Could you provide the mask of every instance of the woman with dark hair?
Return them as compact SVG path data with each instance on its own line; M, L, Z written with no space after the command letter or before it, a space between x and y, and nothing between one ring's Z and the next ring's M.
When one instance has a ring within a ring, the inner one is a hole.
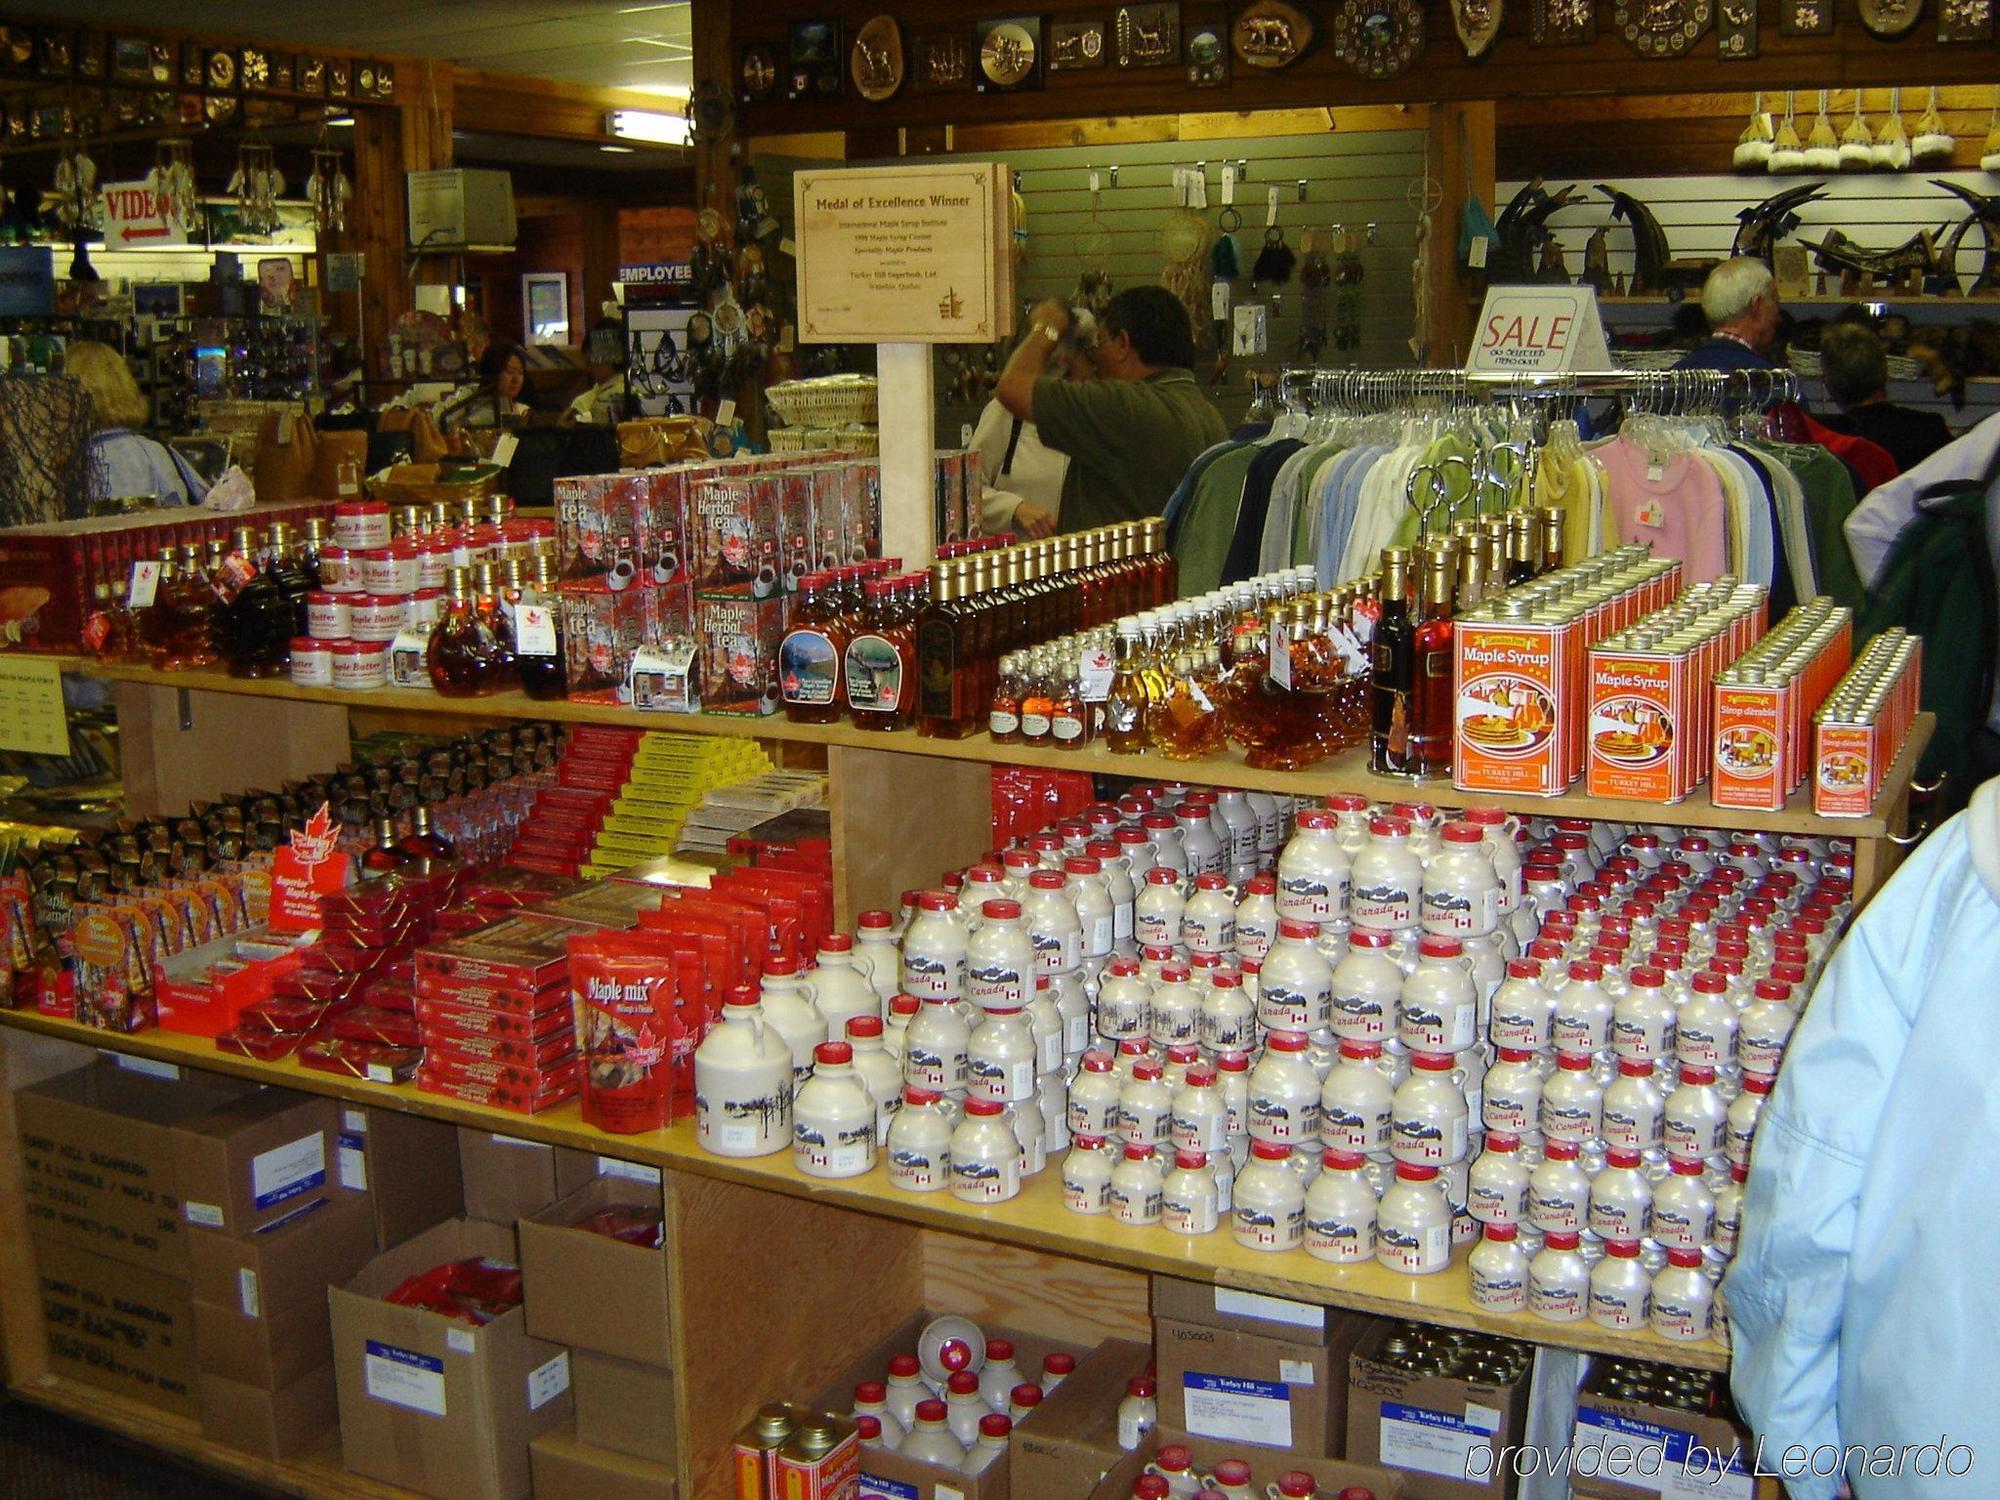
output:
M449 428L469 426L498 426L509 420L527 417L532 409L525 398L530 394L525 352L517 345L496 342L485 350L479 361L480 384L473 392L455 398L445 409L445 425Z

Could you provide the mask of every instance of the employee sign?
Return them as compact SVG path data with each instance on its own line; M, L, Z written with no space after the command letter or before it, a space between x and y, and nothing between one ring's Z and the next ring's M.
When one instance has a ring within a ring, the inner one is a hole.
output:
M1514 286L1490 288L1478 319L1467 372L1499 374L1611 373L1613 368L1593 289L1569 286Z

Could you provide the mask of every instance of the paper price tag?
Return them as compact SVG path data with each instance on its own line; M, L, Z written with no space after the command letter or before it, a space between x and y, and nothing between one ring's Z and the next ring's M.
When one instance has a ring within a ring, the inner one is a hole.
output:
M546 606L521 604L515 610L517 649L520 654L539 656L554 656L557 651L557 637L552 613Z
M1237 168L1232 164L1224 164L1221 173L1221 201L1224 206L1233 206L1237 181Z
M1114 663L1111 654L1100 647L1084 652L1080 666L1080 692L1085 701L1100 702L1106 701L1114 672Z
M1277 187L1272 187L1267 190L1267 204L1266 227L1272 227L1277 224L1278 216L1279 194Z
M736 401L732 398L725 398L719 403L714 421L716 427L727 429L733 424L736 413Z
M1288 628L1282 620L1272 622L1268 650L1268 676L1280 687L1288 690L1292 687Z
M495 444L492 461L496 465L503 468L508 466L518 447L518 437L510 431L500 435Z
M133 564L128 592L128 605L135 609L150 608L155 601L159 578L160 564L155 560L142 560Z
M1212 318L1216 321L1227 321L1231 315L1233 292L1230 282L1218 279L1212 282L1211 291Z

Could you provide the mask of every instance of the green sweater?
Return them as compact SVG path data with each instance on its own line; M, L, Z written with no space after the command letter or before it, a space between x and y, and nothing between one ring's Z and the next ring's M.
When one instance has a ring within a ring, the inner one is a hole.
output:
M1186 369L1160 369L1138 381L1039 379L1034 386L1033 417L1042 444L1071 458L1064 482L1060 519L1061 530L1072 532L1160 514L1193 459L1228 435L1222 419Z

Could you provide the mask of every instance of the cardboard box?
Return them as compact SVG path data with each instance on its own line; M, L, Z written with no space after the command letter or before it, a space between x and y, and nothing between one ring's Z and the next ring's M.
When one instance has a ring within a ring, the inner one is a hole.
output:
M1380 1359L1381 1345L1399 1326L1382 1319L1350 1355L1347 1405L1347 1457L1404 1472L1412 1500L1506 1500L1515 1493L1514 1477L1507 1471L1483 1481L1466 1480L1468 1457L1484 1447L1495 1452L1522 1441L1527 1419L1532 1361L1523 1361L1521 1377L1507 1386L1446 1376L1413 1374Z
M386 1250L429 1227L465 1213L458 1144L454 1126L390 1109L348 1106L341 1110L338 1166L341 1186L365 1192L374 1214L375 1249Z
M172 1276L186 1277L189 1265L187 1237L182 1228L173 1125L212 1110L242 1090L206 1076L169 1080L100 1061L18 1091L14 1097L20 1134L29 1223L35 1234Z
M75 1246L37 1231L32 1235L46 1327L50 1363L55 1372L189 1419L197 1415L193 1314L187 1281Z
M270 1392L292 1383L331 1359L330 1325L323 1297L319 1303L299 1303L255 1317L244 1316L235 1306L194 1299L191 1309L199 1370Z
M574 1349L571 1362L577 1438L583 1443L672 1467L676 1457L676 1427L671 1374L667 1368L640 1364Z
M232 1235L249 1234L286 1217L312 1197L322 1197L337 1187L338 1106L332 1100L282 1089L266 1089L243 1096L194 1119L179 1123L174 1133L183 1222Z
M535 1500L673 1500L675 1486L672 1467L581 1442L571 1431L556 1429L539 1435L530 1446Z
M192 1297L256 1320L305 1305L324 1310L326 1286L351 1279L374 1255L374 1216L368 1195L339 1190L284 1222L243 1238L208 1234L193 1237L190 1257Z
M1679 1475L1686 1466L1688 1490L1716 1500L1753 1500L1757 1484L1740 1455L1754 1451L1748 1429L1725 1413L1713 1415L1603 1394L1601 1385L1615 1362L1598 1360L1578 1395L1571 1447L1572 1500L1649 1500L1660 1493L1656 1483L1620 1483L1614 1474Z
M1286 1448L1300 1456L1342 1457L1348 1351L1379 1322L1366 1316L1165 1278L1155 1278L1153 1292L1161 1425L1222 1441Z
M1144 1373L1154 1358L1150 1344L1113 1339L1080 1357L1076 1369L1049 1395L1013 1437L1010 1452L1012 1472L1011 1500L1072 1500L1085 1493L1126 1456L1118 1441L1117 1410L1130 1379Z
M1335 1497L1351 1486L1366 1488L1379 1500L1418 1500L1417 1493L1409 1488L1403 1475L1393 1471L1346 1460L1306 1457L1277 1450L1217 1442L1162 1427L1157 1428L1138 1452L1120 1455L1120 1460L1093 1490L1072 1489L1068 1495L1086 1495L1089 1500L1130 1500L1134 1480L1152 1463L1160 1446L1177 1443L1190 1448L1197 1473L1211 1473L1218 1462L1235 1457L1250 1464L1253 1494L1266 1495L1281 1474L1295 1470L1311 1473L1322 1496Z
M528 1337L523 1312L516 1307L478 1328L423 1310L392 1305L380 1299L406 1279L452 1261L481 1255L510 1260L514 1252L513 1230L469 1218L438 1225L376 1258L354 1279L329 1291L344 1461L350 1471L448 1500L525 1500L530 1493L529 1442L543 1431L569 1424L572 1411L568 1352Z
M518 1219L541 1213L559 1200L579 1190L597 1175L596 1158L590 1154L461 1126L457 1136L466 1216L512 1227Z
M271 1460L288 1459L313 1450L339 1423L335 1369L330 1362L318 1365L276 1391L204 1371L197 1376L200 1417L204 1436L227 1446Z
M574 1226L604 1208L626 1205L661 1214L661 1189L621 1177L599 1177L540 1213L519 1222L520 1257L524 1275L528 1330L533 1336L641 1363L664 1366L671 1360L665 1251L645 1249Z

